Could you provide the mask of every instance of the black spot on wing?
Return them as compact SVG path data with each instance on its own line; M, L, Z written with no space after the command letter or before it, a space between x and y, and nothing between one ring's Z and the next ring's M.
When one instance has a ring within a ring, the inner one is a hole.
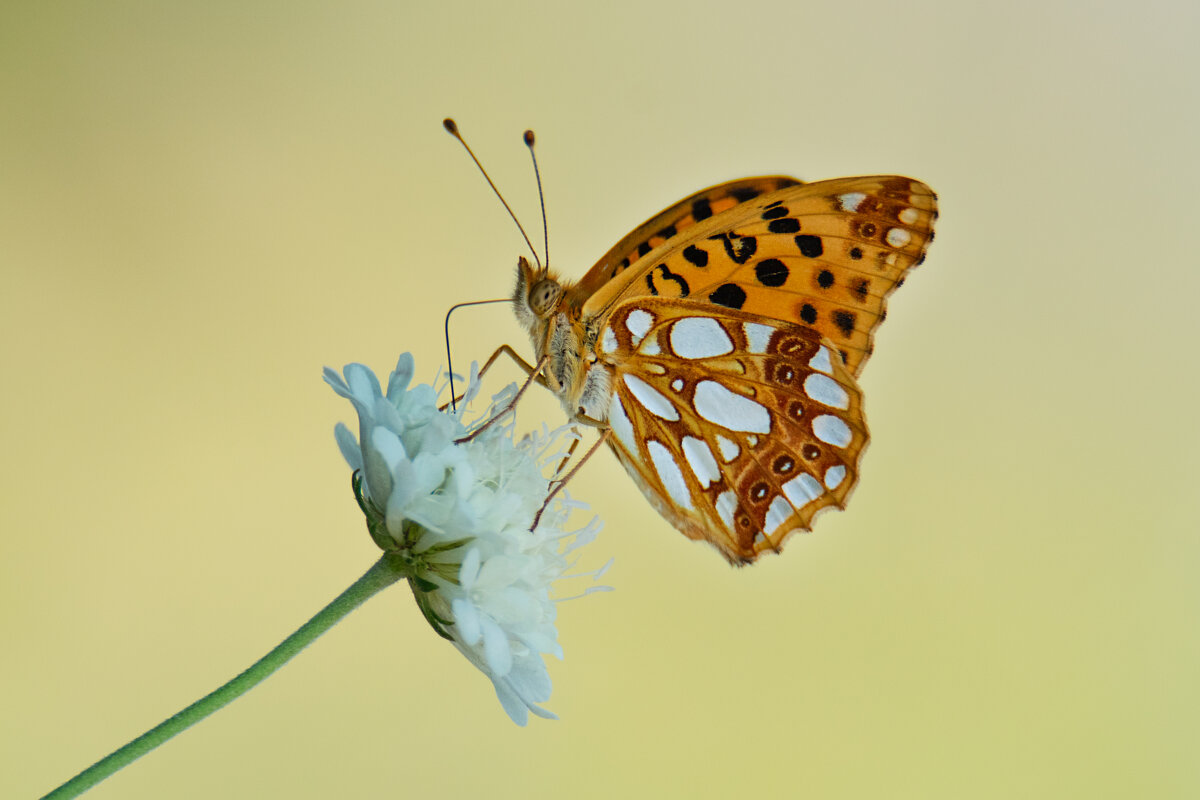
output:
M664 264L660 264L646 274L646 281L651 295L659 295L658 284L668 282L675 282L678 287L678 297L687 297L690 293L690 288L683 276L673 272Z
M820 237L812 235L799 235L795 237L795 242L802 255L809 258L817 258L823 254L823 246Z
M745 291L740 287L735 284L724 284L709 295L709 300L716 304L736 309L740 309L744 304L747 298Z
M789 271L785 264L778 259L770 258L758 262L755 267L756 278L763 286L774 287L782 286L788 278Z
M834 323L847 338L851 336L854 332L856 320L856 316L854 313L842 310L838 310L833 313Z
M712 212L710 203L708 199L700 199L692 203L692 215L694 220L698 222L708 218L712 216Z
M744 203L760 195L760 190L750 187L743 187L734 190L729 194L739 203Z
M768 230L772 233L782 234L795 233L800 230L800 222L794 218L782 218L771 220L768 225Z
M776 205L767 209L762 213L761 218L764 220L772 220L788 216L789 210L785 207Z
M708 263L709 257L707 252L698 248L694 245L690 245L682 251L683 257L690 263L698 267L706 267Z
M757 249L757 241L755 237L749 236L741 236L727 232L708 237L712 240L722 241L728 257L738 264L745 264L753 256Z

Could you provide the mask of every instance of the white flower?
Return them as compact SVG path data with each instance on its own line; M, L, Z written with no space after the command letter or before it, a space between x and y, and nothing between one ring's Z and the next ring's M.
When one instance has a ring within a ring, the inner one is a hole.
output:
M358 438L342 423L334 430L340 449L356 475L355 489L375 542L402 563L419 606L432 626L492 680L504 709L515 722L524 726L529 712L545 717L555 716L537 705L550 699L551 683L541 654L563 657L555 626L556 598L551 595L552 584L563 577L598 577L607 567L580 575L568 575L570 552L593 539L601 527L595 518L577 531L564 528L573 510L587 508L560 491L530 531L535 516L545 503L551 482L542 474L547 465L556 465L566 452L562 440L577 437L569 428L529 435L514 443L512 422L492 424L482 431L483 422L509 402L516 388L511 385L496 396L483 420L464 425L463 410L479 389L474 364L468 390L456 412L437 410L438 391L426 384L408 388L413 374L413 357L404 353L390 377L385 395L372 371L360 364L347 365L342 377L326 367L325 379L337 393L351 400L359 416ZM609 587L592 586L585 593Z

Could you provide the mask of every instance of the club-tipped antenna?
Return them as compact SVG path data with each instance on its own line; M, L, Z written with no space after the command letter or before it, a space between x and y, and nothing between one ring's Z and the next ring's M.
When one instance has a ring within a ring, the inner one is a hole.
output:
M542 268L541 262L526 232L513 211L495 185L492 180L458 130L458 126L452 118L447 118L443 120L443 127L462 144L497 196L519 229L540 269Z
M535 134L531 129L524 132L524 141L529 150L533 164L539 193L539 200L543 222L545 263L548 267L550 263L548 251L548 228L545 203L541 180L534 146L535 144Z
M457 309L468 306L505 302L513 302L510 298L463 302L453 305L447 312L444 323L444 332L450 389L450 404L452 412L456 411L456 397L454 383L454 374L451 354L449 330L450 316Z

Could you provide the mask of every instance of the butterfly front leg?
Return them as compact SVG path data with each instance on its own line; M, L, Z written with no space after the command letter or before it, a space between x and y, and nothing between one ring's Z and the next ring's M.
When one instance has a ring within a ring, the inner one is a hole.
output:
M499 411L490 419L467 436L455 440L456 445L473 439L496 423L496 422L515 410L517 403L532 383L536 382L550 389L548 382L540 374L548 360L548 356L543 356L536 366L530 366L522 359L507 345L503 345L493 353L479 373L481 377L502 352L507 352L521 367L527 371L528 378L520 387L505 407Z

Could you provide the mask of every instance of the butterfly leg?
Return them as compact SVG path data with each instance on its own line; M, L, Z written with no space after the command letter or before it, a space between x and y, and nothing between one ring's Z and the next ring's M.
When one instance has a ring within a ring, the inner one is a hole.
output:
M536 529L544 512L553 498L611 435L611 428L605 428L597 440L565 476L553 482L553 486L534 518L530 528L531 532ZM568 459L579 440L572 444L567 456Z
M485 362L478 374L482 377L502 353L509 355L514 362L530 377L540 385L546 388L551 388L538 369L521 358L509 345L505 344L496 349L493 353ZM448 402L439 407L440 412L462 400L465 393L454 398L452 402Z
M560 462L554 473L556 477L562 473L564 469L571 459L581 440L581 438L574 438L571 443L566 454Z
M516 404L528 388L536 381L545 387L545 379L540 376L541 371L549 360L549 355L545 356L541 359L536 367L530 367L512 351L506 344L497 350L484 366L486 370L500 353L506 350L521 365L528 368L528 377L507 405L486 422L467 436L454 440L457 445L471 440L511 412L515 410Z

